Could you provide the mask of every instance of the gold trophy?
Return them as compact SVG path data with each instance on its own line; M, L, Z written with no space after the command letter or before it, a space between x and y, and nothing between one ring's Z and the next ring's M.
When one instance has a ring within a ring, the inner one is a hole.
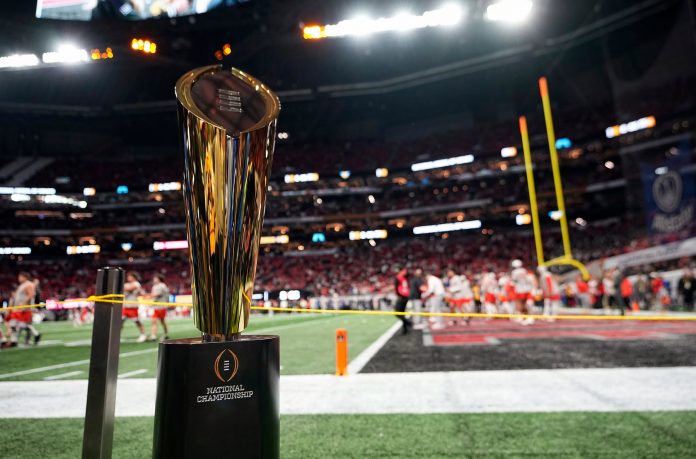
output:
M167 340L160 343L153 457L159 458L198 458L234 452L232 457L257 458L279 458L279 412L278 407L279 341L277 336L241 335L248 324L265 203L274 149L277 117L280 109L278 98L261 82L237 69L223 70L221 66L210 66L193 70L180 78L176 85L181 142L184 154L184 194L191 268L194 324L203 334L199 338Z

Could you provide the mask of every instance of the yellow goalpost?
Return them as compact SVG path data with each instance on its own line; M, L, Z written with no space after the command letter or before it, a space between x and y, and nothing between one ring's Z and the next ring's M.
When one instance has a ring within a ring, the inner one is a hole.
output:
M539 78L539 87L543 106L554 185L557 204L560 215L559 220L562 238L563 250L562 256L546 261L544 255L539 219L533 168L526 116L519 117L519 126L521 134L529 196L533 229L538 265L543 266L557 266L564 265L571 266L579 270L585 279L589 278L589 273L585 265L573 257L568 228L567 217L563 193L563 189L556 147L556 142L549 98L548 86L546 77Z

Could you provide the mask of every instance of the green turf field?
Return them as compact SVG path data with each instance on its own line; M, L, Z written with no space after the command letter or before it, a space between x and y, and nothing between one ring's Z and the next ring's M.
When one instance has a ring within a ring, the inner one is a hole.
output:
M281 422L281 458L329 458L333 457L374 458L558 457L583 458L678 458L693 457L696 450L696 412L631 412L627 413L481 414L407 415L347 415L283 416ZM79 419L0 419L0 457L22 459L45 457L55 459L72 459L80 456L83 420ZM118 459L149 457L151 450L153 418L117 418L113 458Z
M281 337L281 374L322 374L335 372L335 329L347 328L349 338L349 357L354 358L393 324L397 320L392 317L370 317L305 314L284 314L271 317L261 316L252 318L247 333L276 334ZM46 322L37 327L42 334L42 342L38 347L30 346L0 350L0 381L58 379L86 379L88 374L88 364L91 333L91 326L74 327L71 322ZM138 333L134 324L127 322L123 330L119 374L128 377L155 378L157 351L157 343L135 343ZM199 336L190 319L179 319L170 322L170 338L176 338ZM16 372L26 372L20 375L8 376Z

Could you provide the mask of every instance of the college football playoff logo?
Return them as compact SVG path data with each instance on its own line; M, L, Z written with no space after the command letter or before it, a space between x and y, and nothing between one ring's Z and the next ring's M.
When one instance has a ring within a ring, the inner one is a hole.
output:
M238 358L234 352L229 349L225 349L219 353L214 363L214 370L215 374L220 381L224 383L231 381L235 376L237 372L239 363Z
M675 211L681 203L683 187L682 180L678 172L670 171L657 177L653 184L652 191L655 202L657 206L662 212L669 213Z

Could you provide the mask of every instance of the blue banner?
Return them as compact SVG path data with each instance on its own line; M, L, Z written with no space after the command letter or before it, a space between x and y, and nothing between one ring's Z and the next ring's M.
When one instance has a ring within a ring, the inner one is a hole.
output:
M646 219L649 233L656 234L674 233L692 229L696 199L694 180L694 169L691 159L691 141L683 140L676 145L664 150L653 150L649 158L644 155L640 158L640 168L643 187Z

